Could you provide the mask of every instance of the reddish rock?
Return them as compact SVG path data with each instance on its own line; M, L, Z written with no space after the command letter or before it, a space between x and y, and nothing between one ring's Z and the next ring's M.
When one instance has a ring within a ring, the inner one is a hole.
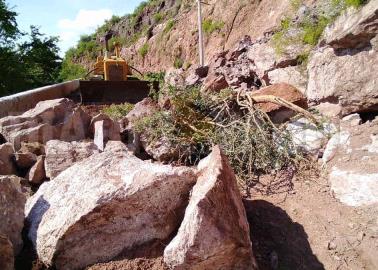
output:
M221 75L210 74L205 80L204 82L204 86L203 86L201 91L205 92L207 91L214 92L218 92L223 89L227 88L229 86L224 75L219 74Z
M291 85L285 83L282 83L269 86L253 92L252 96L271 95L282 98L287 101L293 103L298 106L307 109L308 107L306 98L298 89ZM287 120L295 114L295 112L280 105L272 103L259 103L255 105L263 111L270 114L274 122L283 122Z
M15 256L21 251L23 244L22 237L21 233L24 226L24 209L26 201L26 197L23 193L19 178L11 176L0 176L0 235L4 235L9 239L12 244Z
M37 159L37 160L33 167L30 169L26 178L28 179L30 183L35 184L41 184L46 178L45 166L44 165L45 157L43 156L39 156Z
M24 153L22 152L18 152L14 154L14 159L16 164L18 168L23 169L28 169L32 167L35 163L37 161L37 157L35 154L28 152Z
M14 270L14 256L12 243L9 240L5 235L0 234L0 269L5 270Z
M66 141L71 141L80 140L86 138L90 121L89 116L80 108L78 108L74 102L65 98L52 100L42 101L37 104L36 107L18 116L10 116L0 119L0 133L4 136L6 140L14 145L15 150L19 150L21 146L21 142L38 142L43 144L52 139L58 139Z
M185 216L177 235L165 249L164 254L164 262L172 269L209 269L216 270L227 269L250 270L257 269L252 252L252 247L249 234L250 232L245 210L242 201L234 173L226 157L221 152L220 147L214 147L212 153L205 159L201 161L198 167L199 173L199 177L192 191L188 206L185 212Z
M0 146L0 175L8 175L15 174L16 172L15 164L13 162L14 150L12 144L8 143L6 143L1 145Z
M65 142L56 140L52 140L47 143L46 148L46 158L45 162L46 176L49 178L54 178L60 174L63 171L70 167L76 162L80 161L87 158L93 154L98 152L97 146L92 142Z

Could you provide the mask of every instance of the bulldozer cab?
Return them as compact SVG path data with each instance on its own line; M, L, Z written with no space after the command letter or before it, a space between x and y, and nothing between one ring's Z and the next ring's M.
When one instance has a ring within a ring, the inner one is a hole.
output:
M125 59L120 56L120 46L116 41L113 45L114 51L113 55L110 51L109 46L109 41L114 35L114 33L109 31L103 38L102 40L105 44L105 50L104 57L102 54L98 57L95 66L95 70L93 74L103 76L104 81L126 81L129 75L132 75L130 71L129 67Z

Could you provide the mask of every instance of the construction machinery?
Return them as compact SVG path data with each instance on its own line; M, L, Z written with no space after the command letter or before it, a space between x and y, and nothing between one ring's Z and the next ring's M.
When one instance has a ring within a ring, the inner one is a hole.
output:
M114 53L111 52L109 46L109 41L115 34L110 30L101 40L104 44L104 53L100 54L88 80L80 80L80 91L83 104L84 103L119 103L126 102L135 103L148 96L150 89L150 82L140 80L133 76L131 69L136 70L128 65L127 61L120 56L120 47L118 43L113 43Z

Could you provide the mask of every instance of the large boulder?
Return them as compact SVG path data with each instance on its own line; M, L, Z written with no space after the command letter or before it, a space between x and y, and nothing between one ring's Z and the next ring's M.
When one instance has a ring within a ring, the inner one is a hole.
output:
M39 102L36 107L18 116L10 116L0 119L0 132L6 139L6 140L14 145L15 150L19 150L21 146L21 142L38 142L43 144L52 139L58 139L66 141L71 141L84 139L87 135L90 118L81 108L78 108L74 102L68 99L61 99L51 100Z
M183 213L188 201L189 193L196 180L195 172L192 168L166 166L143 161L128 153L126 146L119 142L108 142L104 152L93 155L87 159L77 163L60 174L55 180L44 183L33 197L29 199L25 208L27 219L30 225L28 236L32 242L41 261L47 265L55 265L57 269L81 269L96 263L109 261L121 253L136 252L140 246L165 240L177 229L182 219Z
M377 165L378 161L378 122L370 122L360 125L352 119L344 120L341 124L341 131L333 136L328 143L323 156L323 164L329 169L329 181L334 195L343 203L352 206L357 206L370 205L378 203L378 169Z
M363 48L369 46L371 41L378 33L378 0L371 0L363 7L358 12L354 9L350 9L346 12L337 18L335 22L325 29L323 36L324 36L324 40L322 42L336 49L357 48Z
M199 177L196 184L193 189L189 204L185 212L185 216L183 221L176 236L165 249L164 254L164 262L172 269L210 269L214 270L227 269L242 269L249 270L256 269L252 252L252 247L249 234L249 225L247 220L245 211L237 185L236 178L230 165L226 158L218 147L214 147L212 153L205 159L200 162L199 167Z
M325 31L325 38L321 43L322 46L310 55L308 67L309 80L307 94L309 100L316 103L327 102L339 105L341 109L341 115L346 115L350 113L363 111L378 110L378 99L377 95L378 85L378 80L376 79L378 72L378 1L372 0L365 6L359 10L351 10L347 14L343 15L332 25Z
M13 161L14 151L12 144L8 143L6 143L0 145L0 175L8 175L15 174L16 170L15 165Z
M252 95L253 96L272 95L281 98L298 106L306 109L308 107L306 98L298 89L293 86L286 83L281 83L272 85L253 92ZM289 119L296 114L295 112L287 108L277 104L267 102L269 103L260 103L255 106L265 112L269 114L274 122L280 123L285 121Z
M0 221L0 235L6 236L12 244L15 256L21 251L23 244L22 237L21 233L24 225L24 209L26 201L26 197L23 193L19 178L10 176L0 176Z
M295 151L301 153L317 155L324 147L327 143L329 137L336 133L337 130L335 125L328 123L324 123L321 125L316 125L305 118L301 118L288 124L286 128L292 139L293 145L295 147Z
M76 162L80 161L87 158L93 154L98 152L97 146L92 142L67 142L56 140L50 140L46 145L46 153L45 164L46 176L52 179L56 177L60 173L71 166Z

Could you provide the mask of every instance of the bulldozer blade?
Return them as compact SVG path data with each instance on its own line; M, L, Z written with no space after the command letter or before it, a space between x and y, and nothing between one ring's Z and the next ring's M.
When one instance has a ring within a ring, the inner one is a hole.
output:
M150 83L146 81L132 80L126 81L80 81L80 90L82 102L84 104L118 104L127 102L133 104L135 104L147 97L148 97L150 90Z

